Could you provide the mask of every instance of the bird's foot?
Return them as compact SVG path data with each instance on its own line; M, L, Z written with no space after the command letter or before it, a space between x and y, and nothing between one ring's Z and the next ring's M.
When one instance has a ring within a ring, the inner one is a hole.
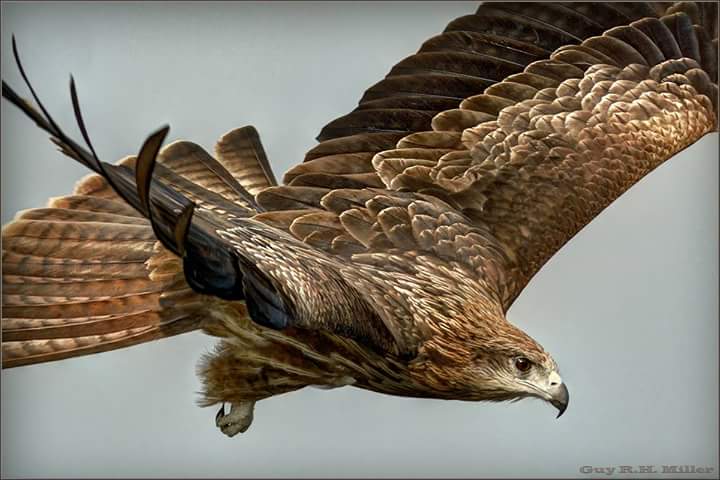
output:
M227 437L232 437L239 433L245 432L250 426L253 420L253 416L255 401L244 401L239 403L231 403L230 412L226 414L223 402L216 416L216 425Z

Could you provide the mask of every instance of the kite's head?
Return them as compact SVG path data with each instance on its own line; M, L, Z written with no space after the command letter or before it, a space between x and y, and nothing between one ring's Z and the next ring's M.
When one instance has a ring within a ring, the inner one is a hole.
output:
M417 378L421 376L423 383L437 391L442 397L486 401L515 401L530 397L539 398L548 402L559 410L558 417L564 413L569 402L568 390L559 374L556 362L535 340L504 319L486 323L470 332L466 331L465 339L455 338L451 341L440 334L424 344L417 362L413 367ZM456 329L453 334L461 333Z

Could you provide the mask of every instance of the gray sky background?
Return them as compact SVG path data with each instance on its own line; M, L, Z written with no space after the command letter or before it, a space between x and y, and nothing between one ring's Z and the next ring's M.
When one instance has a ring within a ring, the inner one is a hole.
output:
M327 391L308 389L259 402L251 430L231 440L214 427L215 410L195 407L199 383L194 373L197 360L214 342L199 333L94 356L2 372L2 476L129 477L348 476L577 477L581 466L656 465L693 465L718 468L718 134L712 134L679 155L632 188L562 249L540 272L511 309L508 317L552 352L571 391L571 406L559 421L551 407L538 401L497 404L394 398L350 388ZM166 122L173 126L168 140L189 139L211 150L216 139L228 130L248 124L257 126L278 177L302 157L323 124L353 108L363 91L452 19L473 11L477 3L174 3L2 3L2 78L26 95L11 60L10 35L16 33L27 71L50 111L77 138L68 91L68 73L74 73L90 132L100 156L110 161L136 152L147 134ZM2 223L8 222L19 209L44 206L48 197L67 194L86 170L61 155L33 123L2 101Z

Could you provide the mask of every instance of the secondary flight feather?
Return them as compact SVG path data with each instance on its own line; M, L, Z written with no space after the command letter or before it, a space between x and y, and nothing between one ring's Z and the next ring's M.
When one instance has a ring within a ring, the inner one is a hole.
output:
M48 207L24 211L3 228L3 367L21 366L114 349L198 329L220 338L216 351L201 361L205 405L221 404L215 422L229 436L248 430L256 401L310 385L332 387L349 385L393 395L466 400L505 401L537 396L564 412L570 398L555 361L537 342L505 319L505 313L542 264L610 203L665 160L717 128L718 66L718 20L716 3L682 2L678 3L489 3L453 21L366 91L353 111L325 125L304 162L290 169L278 186L256 130L246 126L222 136L213 155L185 140L161 148L167 127L151 135L137 154L113 164L101 161L94 152L73 81L70 98L86 148L69 138L47 113L27 78L13 42L17 64L38 107L34 107L3 82L3 95L50 135L62 152L93 170L69 196L51 200Z

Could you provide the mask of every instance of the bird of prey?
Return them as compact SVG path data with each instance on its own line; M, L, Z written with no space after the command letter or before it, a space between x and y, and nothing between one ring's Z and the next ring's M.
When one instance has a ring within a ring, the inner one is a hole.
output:
M93 149L73 83L70 97L85 146L67 136L46 111L24 73L15 44L12 50L37 108L3 82L2 94L51 136L63 153L93 170L70 195L52 200L47 207L24 211L2 229L3 271L2 364L7 368L102 352L199 329L220 339L215 351L200 361L204 405L220 405L215 423L229 437L249 429L256 401L312 385L331 388L349 385L392 395L477 401L512 401L533 396L551 403L562 415L570 399L555 360L535 340L506 320L505 313L533 276L554 253L621 194L664 161L718 127L718 19L716 3L674 3L486 3L450 24L366 91L353 111L325 125L302 163L288 170L279 186L253 126L232 130L218 141L213 155L187 140L162 147L167 127L150 135L137 154L111 164L100 160Z

